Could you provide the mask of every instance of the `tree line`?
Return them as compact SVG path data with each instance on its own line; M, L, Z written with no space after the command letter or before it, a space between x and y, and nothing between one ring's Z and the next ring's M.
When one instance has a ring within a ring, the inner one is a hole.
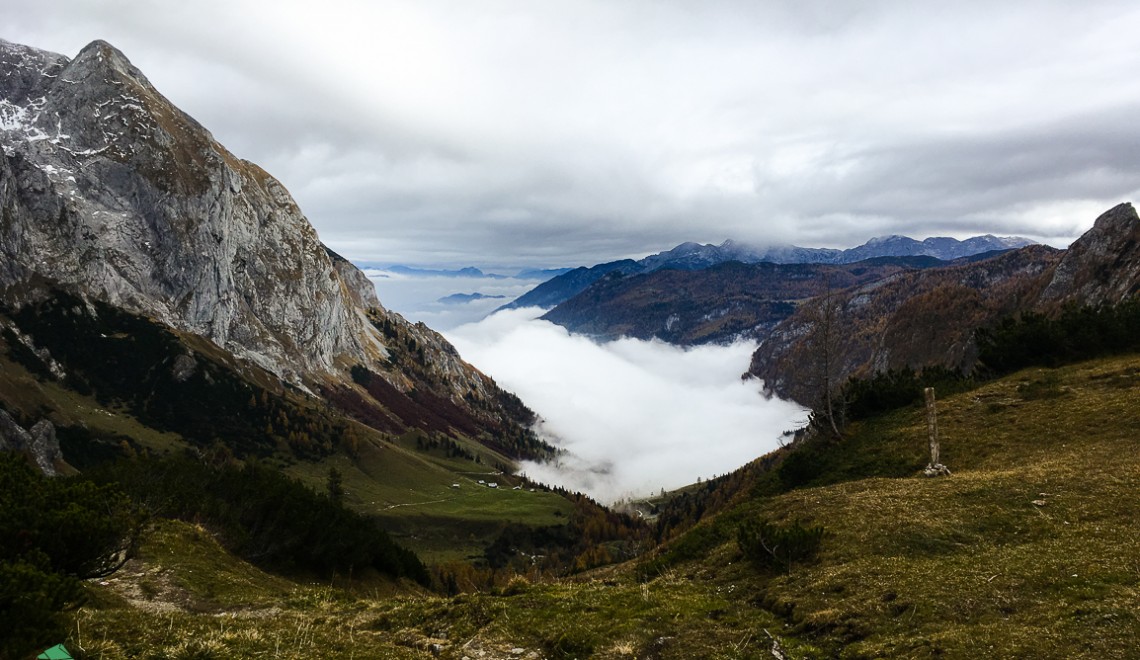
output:
M203 523L230 552L256 565L280 572L303 571L325 575L371 569L395 578L409 578L426 586L431 583L426 569L414 553L396 544L372 519L344 507L334 493L320 494L276 470L253 463L228 462L214 467L190 456L179 455L164 457L143 457L109 464L89 471L93 480L121 488L138 508L156 516Z

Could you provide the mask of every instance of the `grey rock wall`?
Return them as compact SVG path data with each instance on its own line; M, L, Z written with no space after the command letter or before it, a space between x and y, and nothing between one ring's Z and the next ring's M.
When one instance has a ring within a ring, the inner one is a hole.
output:
M429 347L425 360L440 392L460 403L466 394L483 392L488 379L465 363L439 335L383 309L365 275L325 247L286 189L263 169L233 156L203 127L164 98L121 52L102 40L91 43L73 59L0 40L0 297L18 305L23 291L35 282L50 282L157 319L173 327L202 336L233 353L299 385L337 377L354 364L366 364L405 392L414 386L413 378L383 367L390 352L371 320L390 319Z

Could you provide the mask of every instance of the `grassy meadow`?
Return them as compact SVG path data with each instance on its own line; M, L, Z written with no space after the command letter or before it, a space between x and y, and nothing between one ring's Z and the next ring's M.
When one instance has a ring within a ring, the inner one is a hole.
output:
M444 597L368 575L339 580L334 586L272 576L226 555L202 528L167 521L157 528L131 567L101 584L90 584L93 600L75 614L75 630L68 642L86 657L219 658L223 657L770 658L774 647L787 658L978 658L983 657L1134 658L1140 633L1140 453L1140 357L1122 357L1054 369L1028 369L938 402L942 458L954 475L933 479L920 476L927 454L925 415L919 407L904 409L854 425L794 487L779 482L779 468L760 476L736 504L645 558L565 579L532 582L518 576L495 588ZM736 541L736 528L745 520L823 525L825 533L816 556L783 570L757 566L745 559ZM514 497L539 500L537 493L450 486L450 476L428 484L429 460L422 482L404 483L427 501L445 496L484 498L486 506L509 511ZM554 505L519 508L518 515L558 517ZM400 506L410 526L424 513ZM350 466L338 463L351 494ZM357 491L353 497L385 497Z

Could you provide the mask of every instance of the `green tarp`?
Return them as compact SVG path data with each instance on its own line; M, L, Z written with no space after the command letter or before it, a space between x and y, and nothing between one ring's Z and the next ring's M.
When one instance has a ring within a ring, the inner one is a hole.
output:
M62 644L60 644L46 650L36 657L39 660L73 660L73 657Z

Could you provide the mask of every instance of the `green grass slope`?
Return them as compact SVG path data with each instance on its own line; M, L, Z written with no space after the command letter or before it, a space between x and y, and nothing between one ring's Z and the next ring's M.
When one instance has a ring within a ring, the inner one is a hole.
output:
M732 590L671 574L643 584L613 569L584 579L535 584L518 577L502 588L445 598L426 594L406 584L361 581L344 588L286 580L261 571L231 557L202 529L186 523L163 521L150 536L135 560L116 576L90 585L91 602L76 612L71 634L63 642L80 658L144 657L202 659L244 657L304 658L325 657L396 658L634 658L754 657L772 644L761 628L781 626L777 618L738 600Z
M536 583L517 578L497 588L445 598L391 585L359 585L349 591L283 581L224 557L201 531L178 523L164 528L129 572L93 589L101 596L76 615L88 657L314 657L318 656L486 658L771 658L774 647L788 658L1133 658L1140 633L1140 492L1140 355L1089 362L1053 370L1031 369L938 402L943 460L955 473L933 480L919 475L927 453L924 411L914 407L853 425L846 440L811 453L816 470L797 468L797 487L780 480L779 464L755 477L736 502L642 560L569 579ZM759 567L745 558L735 539L740 523L761 520L822 525L826 531L817 555L786 570Z
M416 442L398 439L394 442L368 444L354 457L338 454L317 462L299 462L287 468L286 472L317 490L324 490L329 469L334 468L343 475L346 505L381 521L384 528L428 563L468 559L481 554L508 522L538 527L566 524L574 509L573 503L556 493L525 488L513 490L522 481L488 467L489 461L476 464L463 459L442 457L413 449ZM479 480L497 483L497 489L479 484Z
M136 657L198 659L246 657L353 657L416 658L424 655L363 631L357 632L364 603L326 585L292 581L269 574L231 556L202 528L176 521L161 521L148 537L137 557L115 576L89 585L89 602L75 613L73 626L65 645L79 658L119 658ZM389 583L379 582L371 585L377 595L405 589Z

